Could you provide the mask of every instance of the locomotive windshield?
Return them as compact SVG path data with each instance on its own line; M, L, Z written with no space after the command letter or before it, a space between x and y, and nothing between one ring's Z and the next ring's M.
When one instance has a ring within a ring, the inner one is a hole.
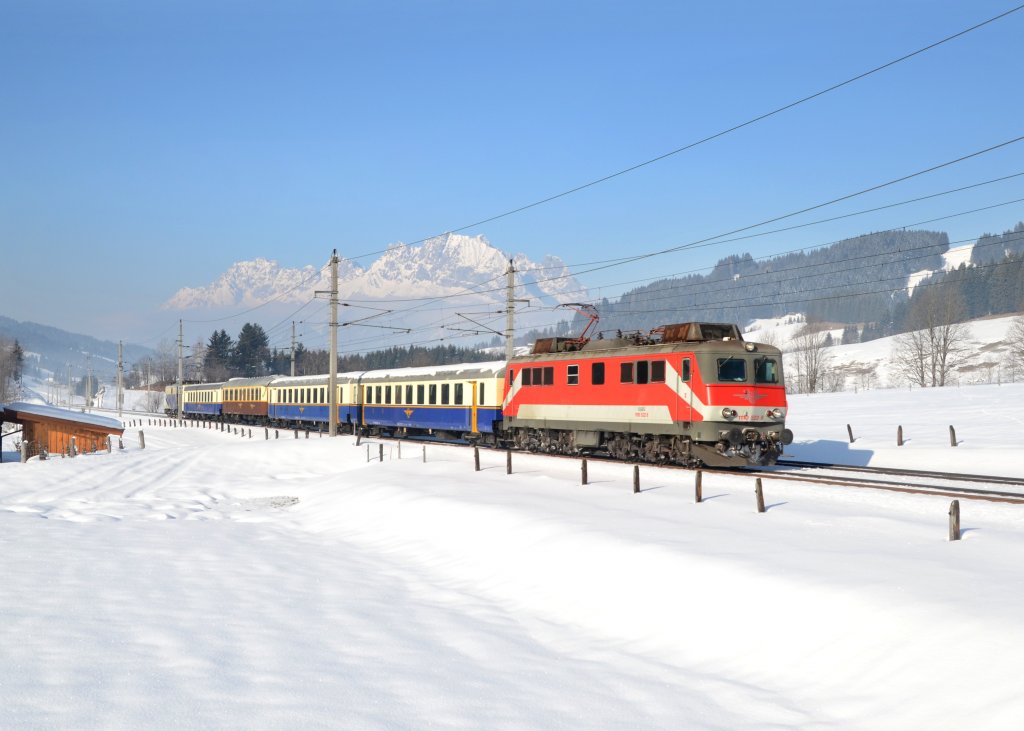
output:
M746 361L733 357L721 358L717 359L718 369L718 382L746 382L747 378L746 373Z
M764 384L779 384L779 368L777 360L766 357L755 360L755 383Z

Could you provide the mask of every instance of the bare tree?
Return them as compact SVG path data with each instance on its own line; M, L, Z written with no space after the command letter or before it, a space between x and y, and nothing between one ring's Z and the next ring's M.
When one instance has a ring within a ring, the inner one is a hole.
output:
M969 329L965 323L959 321L965 310L961 299L958 295L937 289L929 289L916 296L911 306L910 321L916 329L896 338L892 356L893 370L907 382L924 387L946 385L953 371L968 362L972 354L968 344Z
M797 390L802 393L814 393L825 390L826 378L832 365L832 356L826 347L827 332L809 332L805 331L791 340L789 348L796 374L796 382ZM834 380L830 385L836 390Z
M1020 375L1024 374L1024 316L1017 316L1012 322L1008 331L1007 336L1010 352L1010 360L1011 372L1014 378Z

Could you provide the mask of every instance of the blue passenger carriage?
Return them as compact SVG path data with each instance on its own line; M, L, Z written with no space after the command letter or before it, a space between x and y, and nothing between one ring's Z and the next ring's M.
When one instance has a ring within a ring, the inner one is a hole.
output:
M442 437L491 438L500 426L502 393L505 365L503 361L446 366L370 371L363 374L356 384L356 396L362 408L360 424L372 433L383 433L401 436L408 434L428 434Z
M223 395L223 383L188 384L183 387L183 413L187 416L205 419L212 419L220 417L222 413Z

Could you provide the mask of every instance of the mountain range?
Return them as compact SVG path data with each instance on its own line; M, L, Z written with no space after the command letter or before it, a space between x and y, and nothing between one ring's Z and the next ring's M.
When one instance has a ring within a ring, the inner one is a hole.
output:
M548 256L537 264L521 254L511 256L491 245L484 236L470 236L450 233L430 239L418 246L394 244L366 269L343 257L339 266L339 292L342 300L387 300L442 297L476 291L476 302L503 304L505 300L505 275L510 259L517 271L518 297L525 292L542 306L551 306L587 297L586 292L558 257ZM163 309L180 310L256 305L272 300L287 304L309 301L316 292L330 289L329 267L283 268L274 260L258 258L235 263L215 281L206 286L181 288L162 305Z

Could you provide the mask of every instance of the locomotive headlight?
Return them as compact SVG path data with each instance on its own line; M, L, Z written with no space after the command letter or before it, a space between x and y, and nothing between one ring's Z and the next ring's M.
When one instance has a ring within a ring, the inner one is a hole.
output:
M772 418L779 419L783 418L784 414L783 410L779 408L776 408L769 410L768 415Z
M722 409L722 416L726 419L734 419L737 415L737 410L727 407Z
M747 352L756 352L757 348L755 343L749 342L744 343L744 347Z

